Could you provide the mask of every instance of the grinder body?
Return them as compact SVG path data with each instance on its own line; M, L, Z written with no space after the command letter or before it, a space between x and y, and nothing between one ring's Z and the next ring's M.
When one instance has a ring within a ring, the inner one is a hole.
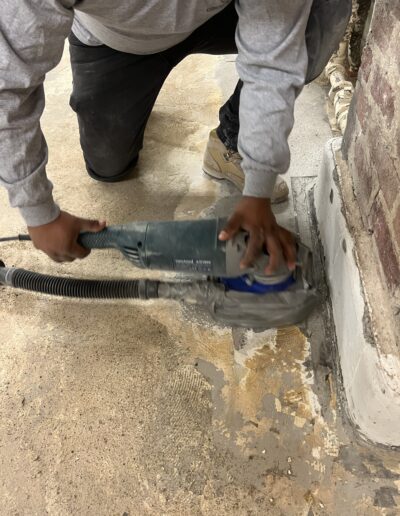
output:
M216 218L190 221L144 222L134 222L118 226L111 226L98 233L83 233L80 237L80 243L87 248L117 248L137 267L181 273L206 275L214 277L233 278L251 272L262 276L264 269L268 262L268 255L265 251L258 259L252 268L246 270L240 269L240 262L246 250L247 233L241 230L232 240L225 242L219 240L218 236L226 223L226 218ZM283 263L281 269L275 272L274 277L286 276L290 273Z

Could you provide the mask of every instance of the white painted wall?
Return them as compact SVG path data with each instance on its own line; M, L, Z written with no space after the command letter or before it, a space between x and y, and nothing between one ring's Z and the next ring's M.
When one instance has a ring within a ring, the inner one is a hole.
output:
M379 346L373 347L365 338L363 325L364 311L366 307L362 280L357 263L357 251L343 212L344 208L341 195L340 188L334 179L334 171L341 175L334 157L341 144L341 138L336 138L329 141L325 149L323 166L315 188L315 204L321 240L324 249L326 273L331 295L340 363L349 415L361 434L370 440L385 445L400 446L400 360L393 355L385 355L379 351Z

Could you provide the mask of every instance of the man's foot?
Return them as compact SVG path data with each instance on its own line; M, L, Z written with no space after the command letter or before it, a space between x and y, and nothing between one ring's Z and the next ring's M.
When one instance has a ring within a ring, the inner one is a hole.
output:
M226 148L219 138L215 129L210 132L210 135L204 157L203 166L203 171L208 175L216 179L225 179L231 182L241 191L243 191L244 185L244 173L241 167L241 163L242 159L239 153ZM271 200L272 204L276 204L287 200L289 192L286 182L278 175Z

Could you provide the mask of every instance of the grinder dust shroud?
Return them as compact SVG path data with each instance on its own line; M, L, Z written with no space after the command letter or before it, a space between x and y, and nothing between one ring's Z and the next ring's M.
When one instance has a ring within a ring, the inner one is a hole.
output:
M297 324L305 320L317 304L319 297L313 283L313 264L311 251L297 240L297 263L295 271L289 271L283 264L273 275L265 276L264 269L268 262L268 254L264 251L251 269L243 270L239 266L246 247L248 233L240 232L229 242L221 242L217 237L227 221L223 218L191 221L149 222L134 222L122 225L109 227L99 233L82 233L78 241L85 247L91 249L115 248L121 251L125 257L137 267L177 273L178 277L176 281L166 281L142 279L116 280L86 280L44 275L18 268L8 268L0 261L0 284L11 287L52 295L81 298L110 299L169 299L206 306L216 321L229 326L250 328L260 330ZM0 240L29 240L28 236L18 236Z

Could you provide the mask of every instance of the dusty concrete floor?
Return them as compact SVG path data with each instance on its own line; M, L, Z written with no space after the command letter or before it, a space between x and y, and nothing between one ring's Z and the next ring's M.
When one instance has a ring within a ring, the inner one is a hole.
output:
M399 514L400 454L359 442L344 417L332 368L335 358L329 315L325 303L303 330L295 327L258 334L219 328L206 317L174 303L98 303L46 298L4 289L0 291L0 513L6 515L198 515L352 515ZM150 122L139 169L130 181L110 185L94 183L84 172L74 115L67 106L71 79L66 55L61 64L47 79L47 108L43 123L50 150L49 174L55 184L55 196L64 208L84 216L105 218L111 223L133 220L184 218L227 212L238 194L230 186L210 181L201 174L201 159L209 129L216 125L218 107L234 83L230 59L197 56L187 60L169 77ZM329 136L320 86L307 86L298 103L296 128L292 136L291 201L277 210L280 220L299 231L303 240L313 246L315 239L309 223L307 191L316 178L323 144ZM2 245L0 257L8 264L42 271L89 277L133 277L139 273L113 252L95 252L83 262L59 266L26 244ZM18 214L7 207L6 196L1 192L0 235L25 231Z

